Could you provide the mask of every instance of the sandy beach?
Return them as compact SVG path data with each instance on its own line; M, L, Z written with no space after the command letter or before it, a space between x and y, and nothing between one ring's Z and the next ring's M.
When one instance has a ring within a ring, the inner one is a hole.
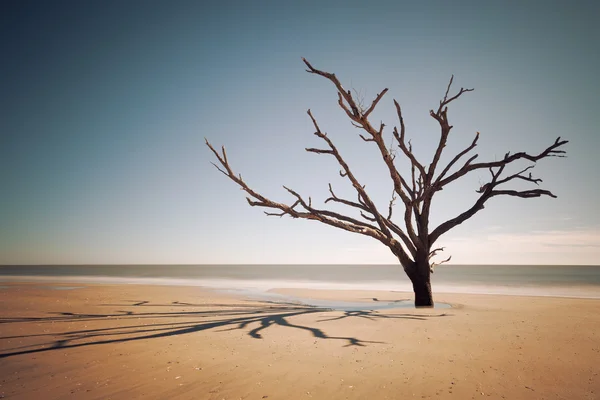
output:
M73 289L60 284L9 283L0 288L0 398L25 399L319 399L600 399L600 300L540 297L440 294L434 300L453 304L451 309L398 309L355 312L327 311L299 305L249 300L241 296L193 287L125 285L70 285L83 287ZM411 293L282 289L275 292L297 296L367 302L411 299Z

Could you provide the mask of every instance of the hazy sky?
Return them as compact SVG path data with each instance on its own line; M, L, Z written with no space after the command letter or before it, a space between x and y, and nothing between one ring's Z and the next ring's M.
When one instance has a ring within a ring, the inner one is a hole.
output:
M483 161L501 158L507 150L537 152L561 136L568 139L568 158L543 159L532 172L559 198L522 199L493 197L483 211L440 239L455 263L600 264L600 229L598 172L600 89L600 6L594 1L403 2L399 1L253 1L0 1L0 263L395 263L388 249L374 240L313 222L265 216L260 208L249 208L241 191L210 165L211 154L204 144L204 136L215 145L226 145L232 166L251 185L278 202L294 201L280 185L286 185L319 203L328 197L327 182L341 194L352 192L332 157L306 153L303 148L320 146L305 110L311 108L321 127L334 141L378 203L386 206L392 186L372 143L364 143L337 105L336 91L328 80L306 73L300 57L306 57L315 67L335 73L347 88L354 88L370 101L382 88L390 88L371 120L384 121L390 129L397 122L393 110L393 97L402 104L408 135L421 159L428 160L440 132L427 112L439 103L451 74L455 74L455 85L476 88L450 107L449 117L454 127L447 150L448 156L470 144L476 131L482 132L477 151ZM432 224L439 223L470 207L489 173L482 170L446 189L434 200Z

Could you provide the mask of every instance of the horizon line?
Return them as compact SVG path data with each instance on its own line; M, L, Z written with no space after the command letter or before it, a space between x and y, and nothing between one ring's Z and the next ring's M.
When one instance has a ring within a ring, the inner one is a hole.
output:
M54 263L44 264L37 263L33 264L0 264L0 267L25 266L116 266L389 266L396 265L401 267L401 263L376 263L370 264L364 263L360 264L344 263L175 263L171 264L167 263L84 263L80 264L76 263ZM504 264L460 263L447 263L440 267L443 268L449 266L596 266L600 266L600 264L520 264L512 263Z

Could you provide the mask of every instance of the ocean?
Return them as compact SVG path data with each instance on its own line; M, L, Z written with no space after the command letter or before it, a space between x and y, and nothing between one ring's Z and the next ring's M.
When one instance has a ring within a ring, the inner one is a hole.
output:
M130 284L148 284L198 286L227 290L251 292L264 292L274 288L305 288L343 290L365 290L412 291L410 282L399 265L28 265L0 266L0 282L28 281L39 282ZM600 298L600 266L524 265L443 265L437 267L432 277L432 288L434 293L467 293L591 298Z

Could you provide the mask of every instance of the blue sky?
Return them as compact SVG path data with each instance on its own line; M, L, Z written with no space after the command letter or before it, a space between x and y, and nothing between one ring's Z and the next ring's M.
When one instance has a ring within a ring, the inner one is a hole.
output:
M204 144L204 136L215 145L225 145L233 168L253 187L276 201L291 201L284 184L321 203L327 196L328 181L340 194L351 193L332 158L306 153L303 148L319 146L306 111L309 107L378 203L386 205L392 188L374 148L363 142L338 106L334 87L325 79L306 73L300 57L306 57L315 67L335 73L346 87L358 90L369 102L383 87L390 89L371 119L396 125L392 98L402 105L409 138L421 159L429 158L440 133L427 111L437 105L452 73L456 87L475 87L450 107L449 117L454 127L446 152L449 156L469 144L477 130L482 133L477 151L482 161L502 157L507 150L539 152L560 136L568 139L568 158L541 160L533 172L558 199L492 198L486 209L439 240L456 263L501 264L600 264L599 184L597 114L600 107L600 29L596 22L600 7L596 2L481 2L323 1L313 2L61 1L49 2L3 1L0 6L0 106L0 264L105 263L395 263L393 255L379 242L312 222L264 216L261 209L248 207L241 191L210 165L211 154ZM476 197L475 191L488 177L485 172L473 174L440 193L433 205L432 221L440 223L470 206Z

